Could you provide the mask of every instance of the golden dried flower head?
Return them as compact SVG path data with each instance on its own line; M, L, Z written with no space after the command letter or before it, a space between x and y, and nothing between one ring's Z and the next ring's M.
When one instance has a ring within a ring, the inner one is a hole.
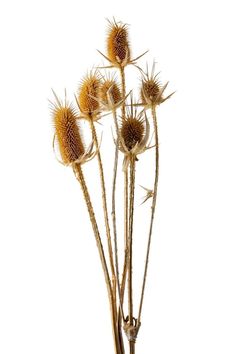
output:
M128 168L130 161L134 159L138 162L137 156L145 151L151 147L147 143L149 138L150 130L150 126L146 114L144 110L138 113L132 102L132 97L131 99L131 109L127 109L126 118L122 119L122 123L119 132L119 147L120 151L124 153L123 168L124 172Z
M101 85L100 90L100 99L103 105L108 106L109 106L110 103L109 100L109 97L113 105L116 105L121 102L122 98L122 97L119 85L116 81L115 79L109 78L108 79L104 79L104 80Z
M100 86L101 84L100 79L96 73L91 73L87 75L86 75L82 81L78 91L78 104L82 114L85 118L88 118L96 120L97 117L99 113L99 98Z
M52 109L53 117L53 121L55 129L55 136L57 139L62 160L65 165L73 164L72 163L77 161L84 155L85 151L77 121L78 117L76 113L74 108L66 103L66 101L64 105L58 100L56 104L53 104L53 111Z
M142 76L140 93L142 104L147 107L151 107L159 105L165 101L169 98L174 94L174 92L164 98L163 94L168 84L162 85L158 79L158 74L160 73L155 74L155 63L153 63L152 69L150 74L149 75L149 71L147 66L147 71L146 73L142 72Z
M115 20L112 22L109 21L109 25L107 39L107 57L111 63L115 66L124 66L128 64L130 60L130 47L128 37L128 32L127 25L119 22L117 23Z
M135 146L141 142L144 136L145 128L144 124L144 120L135 117L131 117L131 116L126 118L122 121L122 125L120 130L120 134L124 142L124 144L128 151L132 150Z
M142 80L141 96L142 102L146 104L150 103L156 105L154 104L158 104L158 102L160 91L160 86L157 80L151 79L147 80Z

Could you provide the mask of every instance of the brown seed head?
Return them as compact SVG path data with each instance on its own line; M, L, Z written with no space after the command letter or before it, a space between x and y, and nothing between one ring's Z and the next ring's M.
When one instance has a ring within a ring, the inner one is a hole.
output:
M156 105L160 103L160 93L161 87L159 83L156 79L151 78L147 78L142 80L141 93L141 99L143 104L149 104Z
M145 129L144 125L144 121L135 117L130 116L126 118L122 121L122 125L120 130L120 134L123 140L126 147L129 151L133 149L134 148L136 144L141 142L144 136Z
M118 23L114 22L109 22L108 34L107 39L107 56L108 58L114 66L119 66L125 62L125 61L129 62L130 60L130 48L128 39L128 35L127 24Z
M100 89L100 96L101 102L105 104L105 105L109 105L108 98L108 92L110 96L113 104L115 105L119 103L122 99L121 92L119 86L115 80L113 79L105 79L102 83Z
M62 160L65 165L71 164L77 160L83 155L85 151L84 147L77 122L77 116L74 109L66 104L64 106L60 105L55 105L53 108L53 119L55 130L55 132L57 139Z
M99 106L99 102L96 100L99 98L100 84L100 80L98 76L96 74L90 73L83 80L79 88L78 97L78 101L82 114L92 117L97 115L98 114Z

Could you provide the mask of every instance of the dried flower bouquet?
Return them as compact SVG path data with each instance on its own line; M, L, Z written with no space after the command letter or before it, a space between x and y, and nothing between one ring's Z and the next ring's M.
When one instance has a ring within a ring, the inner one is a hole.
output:
M132 58L127 25L114 20L109 22L108 32L106 42L106 54L99 52L107 61L107 65L90 71L83 79L75 96L75 101L74 105L68 103L67 98L60 100L54 92L54 100L51 105L53 120L55 130L53 145L56 156L61 155L58 159L63 165L71 167L76 178L80 183L96 242L105 278L110 306L115 354L125 354L123 332L127 337L130 354L134 354L137 335L140 328L150 249L157 195L159 150L158 143L157 107L171 97L173 93L164 98L164 92L167 86L160 83L153 64L151 73L148 68L144 71L138 66L137 62L146 52L136 58ZM146 193L144 201L151 199L151 211L143 276L138 311L134 314L133 301L133 241L134 205L136 165L139 155L152 148L155 152L155 174L152 190L144 188ZM102 120L104 124L108 121L107 114L112 114L115 133L114 142L114 165L112 181L112 203L110 212L107 201L107 194L102 157L96 124ZM101 235L96 215L83 171L83 164L87 163L95 157L98 162L99 177L102 195L101 201L103 209L107 247L108 252L105 252ZM126 92L126 79L125 72L129 64L136 67L141 77L140 94L138 100L134 102L132 92ZM124 186L123 210L118 212L124 214L124 230L122 235L118 235L117 228L116 192L118 172L123 174ZM85 146L80 124L81 119L86 120L90 129L92 138L89 146ZM124 248L122 253L118 252L118 237L124 239ZM120 83L115 76L107 73L110 69L116 70L120 78ZM123 159L123 171L118 170L118 160L121 155ZM124 301L127 294L128 310L125 314ZM151 142L150 131L154 136L154 143ZM123 268L120 276L119 264L122 264ZM111 212L112 228L109 218Z

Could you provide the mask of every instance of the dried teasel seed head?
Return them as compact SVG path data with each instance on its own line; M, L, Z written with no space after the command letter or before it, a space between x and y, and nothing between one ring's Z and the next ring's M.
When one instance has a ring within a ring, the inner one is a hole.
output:
M76 114L75 109L71 106L69 106L65 103L64 105L60 104L55 104L52 111L53 115L53 121L55 129L55 136L58 142L60 154L63 162L66 166L80 159L84 155L85 151L77 121L78 118Z
M135 146L141 142L144 136L145 131L144 120L136 118L137 117L128 117L123 120L122 121L122 125L120 129L120 134L124 142L125 146L129 151L133 149Z
M146 73L141 69L139 68L142 74L141 87L140 92L142 103L146 108L150 108L159 105L164 102L172 96L175 92L173 92L167 96L163 98L163 94L168 84L168 81L166 84L162 85L158 79L158 74L160 73L155 73L155 62L153 62L152 68L150 74L149 72L148 65L147 68Z
M121 102L122 98L121 92L118 84L115 79L105 79L102 83L100 89L100 99L103 104L109 106L110 101L109 103L108 94L112 102L112 104L116 105L117 104L120 102Z
M86 118L94 119L94 121L99 113L99 95L101 82L100 79L96 73L91 73L87 75L86 75L82 81L79 87L78 94L78 102L81 112L85 117Z
M118 67L127 65L129 63L130 59L130 47L128 39L128 31L127 26L126 24L118 23L117 24L115 20L112 22L109 21L108 35L107 38L107 56L110 61L114 66L118 66Z
M160 84L157 79L153 78L146 78L142 80L141 91L141 99L143 104L146 105L155 105L159 104L161 100L160 101L161 88Z

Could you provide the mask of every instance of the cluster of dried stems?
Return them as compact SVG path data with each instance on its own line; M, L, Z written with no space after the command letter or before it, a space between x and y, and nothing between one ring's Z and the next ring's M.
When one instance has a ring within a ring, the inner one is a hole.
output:
M134 354L137 335L140 327L150 248L157 194L159 153L158 146L158 131L156 111L157 107L171 96L163 97L163 93L167 85L161 85L155 72L155 64L150 73L147 66L146 73L137 64L138 59L146 53L132 59L127 25L114 20L109 22L108 32L106 42L106 55L99 52L108 62L107 66L97 68L84 77L75 96L75 107L67 102L67 98L62 102L53 91L55 100L51 103L55 133L53 141L53 148L57 144L61 157L59 161L64 165L71 166L76 177L80 184L87 207L97 246L105 278L110 306L115 350L115 354L125 354L125 348L123 338L123 330L127 337L129 345L129 353ZM155 176L152 190L146 189L146 199L152 199L150 221L147 243L146 256L138 311L135 317L133 309L133 261L133 230L135 183L135 168L138 160L137 156L151 148L155 148ZM114 140L114 162L111 211L112 219L112 233L110 226L105 179L102 158L95 123L108 114L112 114L116 133ZM106 255L93 206L81 165L96 157L97 158L102 196L102 204L104 213L105 229L108 248L108 255ZM117 241L116 198L116 187L119 155L123 155L124 201L124 250L122 262L123 266L122 273L120 278L119 266L120 260ZM138 69L141 76L140 97L135 104L132 98L132 94L126 92L125 71L128 65L133 65ZM86 148L82 138L81 129L79 122L82 118L88 121L91 132L92 140L90 145ZM113 76L103 73L110 69L118 70L120 82ZM124 299L127 292L128 314L125 314L124 306ZM153 130L155 142L151 147L150 130ZM149 109L151 118L147 117Z

